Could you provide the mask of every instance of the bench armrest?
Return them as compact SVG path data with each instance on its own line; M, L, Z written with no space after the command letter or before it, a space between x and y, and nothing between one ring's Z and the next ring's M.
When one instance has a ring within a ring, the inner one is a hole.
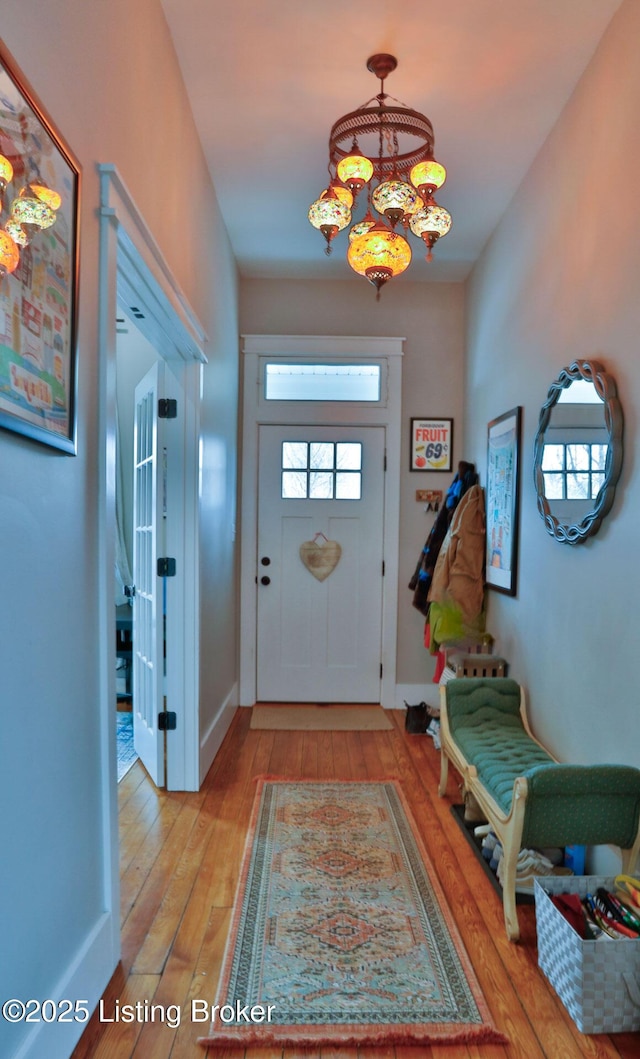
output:
M587 765L554 764L537 766L525 773L528 791L522 838L523 846L563 846L575 843L587 845L614 844L623 849L630 849L635 843L640 825L640 770L625 765Z

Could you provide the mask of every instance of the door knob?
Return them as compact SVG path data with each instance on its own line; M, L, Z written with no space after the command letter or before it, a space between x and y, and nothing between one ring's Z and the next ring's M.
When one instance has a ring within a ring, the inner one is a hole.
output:
M269 566L271 562L271 561L270 557L264 555L261 559L261 564L264 566Z
M261 579L261 584L266 586L270 584L271 582L271 578L265 575Z

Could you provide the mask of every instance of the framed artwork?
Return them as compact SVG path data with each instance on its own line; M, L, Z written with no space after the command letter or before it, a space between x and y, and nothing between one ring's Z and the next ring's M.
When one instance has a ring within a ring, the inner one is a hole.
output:
M0 426L71 454L76 453L76 366L80 168L3 46L0 46Z
M517 580L519 502L519 483L521 408L517 407L488 423L486 503L486 583L488 587L512 596L516 596Z
M453 419L427 419L411 418L410 460L410 471L450 471L452 464L453 432Z

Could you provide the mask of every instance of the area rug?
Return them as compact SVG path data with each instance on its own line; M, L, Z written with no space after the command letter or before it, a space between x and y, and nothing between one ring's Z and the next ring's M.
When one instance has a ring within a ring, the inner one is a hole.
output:
M397 782L291 782L268 779L259 783L220 981L217 1004L211 1008L209 1035L199 1040L204 1045L342 1046L482 1042L509 1043L492 1025L487 1006L435 875Z
M118 783L122 780L138 758L133 743L133 717L131 712L118 711L116 715L117 719L117 757Z
M289 705L257 705L252 708L251 729L271 730L306 731L361 731L390 730L394 727L382 707L377 705L355 705L351 706Z

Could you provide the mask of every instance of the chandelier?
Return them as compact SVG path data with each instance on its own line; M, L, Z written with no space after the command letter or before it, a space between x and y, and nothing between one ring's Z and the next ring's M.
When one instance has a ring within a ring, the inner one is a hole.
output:
M308 216L312 225L322 233L326 242L325 253L330 255L334 236L350 225L347 259L352 269L369 280L376 287L378 299L382 286L390 279L404 272L410 264L412 253L408 240L397 230L398 226L422 239L427 248L426 259L431 261L434 244L449 231L452 223L450 214L435 202L434 195L446 179L446 169L433 157L434 139L433 128L428 118L385 93L384 80L397 66L397 58L388 54L377 54L368 59L366 66L380 81L380 92L356 110L338 119L332 127L329 140L329 183L309 209ZM367 206L363 219L352 224L357 197L367 186Z

